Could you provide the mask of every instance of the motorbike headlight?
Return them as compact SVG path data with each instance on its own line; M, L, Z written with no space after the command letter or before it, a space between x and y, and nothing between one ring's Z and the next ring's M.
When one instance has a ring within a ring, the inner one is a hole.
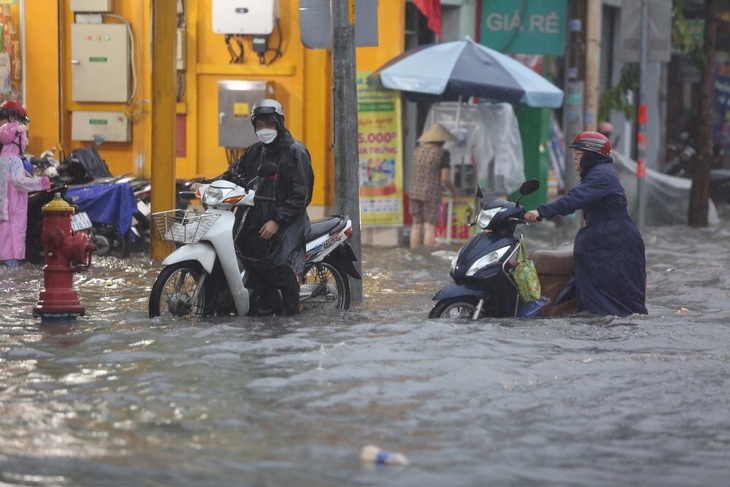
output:
M466 274L466 276L472 276L482 269L491 264L500 260L509 250L511 246L505 246L489 253L475 261L469 269Z
M223 192L221 189L210 186L205 192L202 198L202 202L207 205L212 206L216 206L222 201L223 197Z
M478 216L477 220L477 224L481 229L486 229L491 221L499 212L504 211L505 207L496 207L494 208L481 210Z
M457 265L460 253L460 251L455 254L451 261L451 272L454 272Z

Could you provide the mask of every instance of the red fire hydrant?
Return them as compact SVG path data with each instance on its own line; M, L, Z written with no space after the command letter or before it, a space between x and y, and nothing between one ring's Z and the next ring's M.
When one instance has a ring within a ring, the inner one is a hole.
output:
M33 316L44 319L74 319L85 314L85 310L80 304L77 291L73 287L73 273L88 269L91 264L91 254L97 247L88 241L88 236L82 232L73 234L71 222L75 209L57 193L55 199L43 207L43 229L41 233L41 240L45 249L44 288L41 292L37 304L33 309Z

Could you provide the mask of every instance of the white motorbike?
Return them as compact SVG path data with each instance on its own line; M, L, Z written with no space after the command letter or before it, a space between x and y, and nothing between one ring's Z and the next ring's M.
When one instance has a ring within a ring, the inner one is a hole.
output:
M235 314L239 316L254 315L257 311L246 283L251 274L234 243L235 208L245 212L258 201L271 201L275 199L256 196L254 190L241 187L229 181L220 180L199 187L196 194L207 210L203 214L192 211L176 210L154 213L153 218L163 240L175 242L179 246L162 263L164 267L159 274L152 288L149 300L149 316L206 316ZM353 231L351 220L342 216L334 216L311 222L311 230L306 237L306 260L304 276L300 289L300 302L303 310L349 309L351 292L348 276L358 279L362 279L353 263L357 259L347 241ZM267 177L276 173L276 166L270 163L262 165L258 177Z

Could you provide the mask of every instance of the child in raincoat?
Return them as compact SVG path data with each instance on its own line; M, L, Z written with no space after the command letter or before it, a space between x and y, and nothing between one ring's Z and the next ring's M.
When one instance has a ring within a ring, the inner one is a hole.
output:
M25 259L25 243L27 222L28 192L49 189L51 185L48 177L34 177L26 171L19 156L25 149L27 145L26 128L20 123L13 121L0 126L0 143L3 147L0 151L0 260L7 266L16 267L19 261Z

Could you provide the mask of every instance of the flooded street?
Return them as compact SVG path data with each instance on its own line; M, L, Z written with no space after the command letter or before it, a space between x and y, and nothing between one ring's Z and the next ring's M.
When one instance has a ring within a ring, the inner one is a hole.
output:
M400 248L365 248L363 252L364 302L350 311L301 315L295 318L219 318L201 321L148 319L147 298L159 266L139 256L130 259L96 258L91 270L74 279L87 315L67 324L42 324L30 314L43 285L40 267L0 268L0 485L25 486L460 486L507 486L726 485L730 474L730 250L730 208L722 207L720 225L700 230L678 225L645 229L649 316L619 318L578 315L554 319L466 321L428 320L432 295L446 283L454 246L431 254ZM369 443L407 455L408 467L368 465L358 460L360 449ZM551 222L524 228L530 249L554 246L562 241Z

